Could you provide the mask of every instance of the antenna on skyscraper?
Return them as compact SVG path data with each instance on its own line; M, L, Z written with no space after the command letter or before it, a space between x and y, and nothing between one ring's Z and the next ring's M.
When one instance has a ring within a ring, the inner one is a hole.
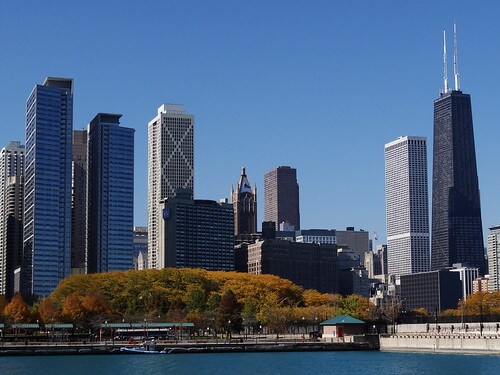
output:
M446 40L446 33L447 32L443 31L443 52L444 74L443 78L444 80L444 93L445 95L448 91L448 80L447 63L447 59Z
M454 83L455 89L456 91L460 90L459 78L458 65L458 57L457 44L457 40L456 23L454 18L454 32L453 36L454 46L454 60L453 58L454 64Z

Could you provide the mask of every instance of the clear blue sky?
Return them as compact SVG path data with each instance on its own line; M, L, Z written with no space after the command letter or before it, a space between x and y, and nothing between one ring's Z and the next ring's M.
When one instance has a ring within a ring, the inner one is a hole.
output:
M74 129L82 129L99 112L123 113L121 125L136 128L135 224L147 225L147 124L162 103L182 103L195 117L195 197L207 199L228 198L231 186L237 182L241 166L246 166L250 182L258 186L259 222L263 219L263 175L278 164L297 167L301 199L301 221L304 228L343 228L350 226L378 232L381 241L385 241L384 144L402 135L428 136L429 166L432 161L433 102L442 88L442 32L445 28L451 35L453 18L457 20L460 70L462 90L472 95L473 110L484 228L500 222L499 123L500 113L500 38L497 26L500 8L497 1L241 1L94 1L3 1L0 12L0 70L2 74L0 89L0 145L4 147L11 139L24 141L25 101L34 85L48 76L72 77L75 81L74 108Z

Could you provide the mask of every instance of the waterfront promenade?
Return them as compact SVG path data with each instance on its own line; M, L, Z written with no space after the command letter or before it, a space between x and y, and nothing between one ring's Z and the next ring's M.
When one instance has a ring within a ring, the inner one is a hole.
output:
M380 338L380 351L401 351L448 352L452 353L489 354L500 355L500 324L496 323L463 323L456 324L446 323L422 324L409 324L396 326L394 334L382 336Z

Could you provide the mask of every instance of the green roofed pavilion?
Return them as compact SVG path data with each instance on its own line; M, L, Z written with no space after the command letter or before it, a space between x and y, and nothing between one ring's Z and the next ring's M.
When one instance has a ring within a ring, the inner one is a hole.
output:
M341 325L350 324L365 324L365 322L361 320L355 318L349 315L345 314L341 315L339 315L330 319L320 323L320 325L336 325L343 324Z

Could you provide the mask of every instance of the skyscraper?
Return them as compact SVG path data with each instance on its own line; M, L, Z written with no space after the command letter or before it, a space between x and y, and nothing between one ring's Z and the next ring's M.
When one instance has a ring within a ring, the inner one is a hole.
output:
M471 102L470 95L463 93L459 86L455 33L454 63L455 83L455 90L448 89L446 73L446 43L445 47L445 64L444 91L434 103L434 142L433 165L432 222L432 247L431 270L437 270L444 267L449 267L456 263L461 263L466 266L479 268L480 274L484 274L486 270L484 254L479 188L476 161Z
M134 129L120 126L121 114L98 113L88 126L88 237L87 244L88 272L106 272L118 270L133 269L133 204L134 182Z
M20 266L22 261L22 243L23 189L24 158L25 148L18 141L12 141L0 151L0 295L4 295L8 298L11 298L14 292L14 269Z
M77 274L86 273L86 262L87 208L87 130L73 130L73 137L72 176L72 212L71 249L71 273Z
M234 270L234 220L233 205L209 200L192 200L192 192L188 189L178 189L175 197L166 199L160 205L162 213L159 229L162 233L161 238L165 240L161 242L158 261L161 268L165 267L186 268L201 268L209 270L221 270L230 271Z
M234 211L234 226L235 236L256 233L257 231L257 196L256 187L252 188L246 174L245 167L243 167L241 175L238 182L236 190L231 189L232 202Z
M158 259L159 245L158 241L159 233L159 226L161 218L159 204L165 199L175 197L175 189L189 189L193 192L194 184L194 116L186 113L183 105L165 104L158 109L158 114L148 125L148 268L157 269L165 267Z
M407 274L421 272L426 272L430 270L430 250L429 225L427 163L427 146L425 137L403 136L385 145L385 180L388 269L388 274Z
M27 100L26 123L25 184L24 205L24 254L22 274L22 288L24 292L44 297L54 290L58 283L70 273L71 195L72 137L73 115L73 80L62 78L46 78L43 85L36 85Z
M490 233L488 237L488 271L489 275L488 286L488 290L492 292L496 291L500 291L500 225L497 225L490 228Z
M297 179L296 169L286 166L281 166L272 170L265 174L264 185L265 221L271 221L275 222L278 228L281 223L286 222L293 226L295 230L300 230L299 195L299 187Z

